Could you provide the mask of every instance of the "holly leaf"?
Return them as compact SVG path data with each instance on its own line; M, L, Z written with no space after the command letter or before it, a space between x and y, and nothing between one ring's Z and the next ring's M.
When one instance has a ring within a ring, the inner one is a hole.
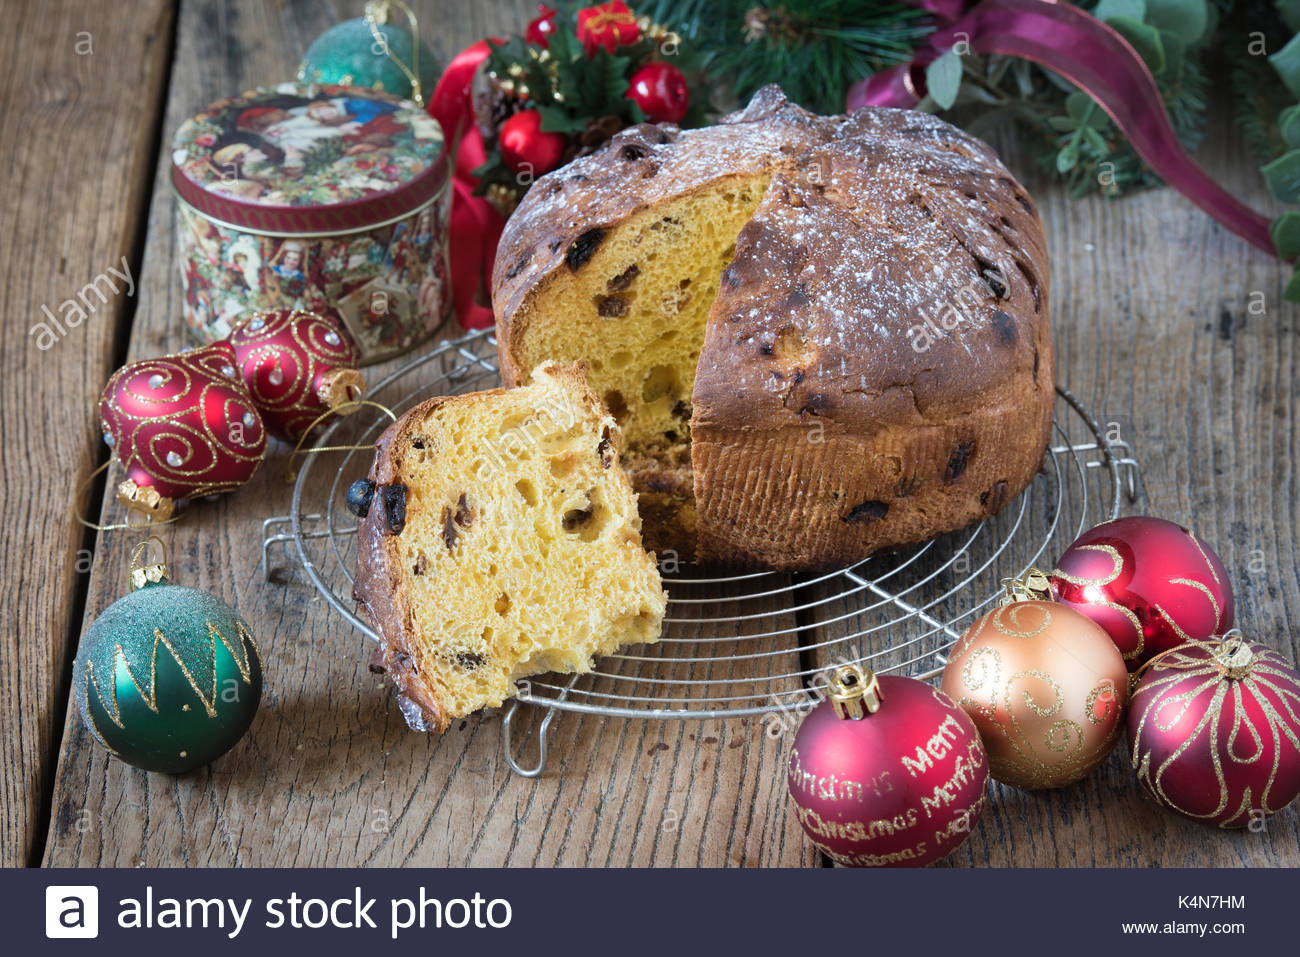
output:
M1171 32L1186 44L1194 44L1205 34L1208 23L1208 10L1206 0L1146 0L1146 14L1144 21L1157 29Z
M1056 166L1058 173L1066 174L1077 165L1079 158L1079 140L1072 139L1057 155Z
M1275 7L1278 13L1286 24L1293 32L1300 33L1300 0L1277 0Z
M1300 302L1300 265L1294 271L1283 293L1283 298L1291 302Z
M1067 97L1065 104L1068 115L1074 122L1075 127L1085 125L1091 128L1098 129L1104 126L1107 120L1106 113L1096 106L1091 96L1083 91L1076 90Z
M1146 19L1147 4L1146 0L1101 0L1091 13L1096 19L1106 22L1113 16L1120 16L1127 17L1140 22Z
M1278 132L1289 147L1300 147L1300 104L1287 107L1279 114L1278 123Z
M1271 194L1280 201L1291 203L1300 201L1300 149L1293 149L1260 169Z
M1274 220L1270 227L1270 234L1279 257L1283 259L1289 259L1300 257L1300 211L1290 210L1283 213Z
M579 133L585 129L587 121L585 117L574 116L560 106L548 104L535 107L541 117L541 130L545 132L553 132L567 135Z
M955 102L961 85L962 73L961 57L954 49L950 49L929 64L926 70L926 81L928 93L942 110L950 109Z
M1278 52L1268 57L1268 60L1293 96L1300 97L1300 34L1297 34Z
M1165 68L1162 72L1162 77L1175 78L1181 76L1186 57L1187 41L1177 34L1168 30L1160 29L1161 42L1165 55Z
M1153 74L1159 75L1165 68L1165 57L1159 31L1154 27L1126 16L1112 16L1105 22L1124 37L1141 57Z

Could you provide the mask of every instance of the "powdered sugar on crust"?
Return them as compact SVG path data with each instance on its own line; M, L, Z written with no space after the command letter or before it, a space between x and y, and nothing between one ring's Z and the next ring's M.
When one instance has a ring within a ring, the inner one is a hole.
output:
M538 180L507 225L497 255L493 287L501 343L509 344L509 322L531 291L564 262L567 250L580 235L617 224L636 211L690 193L731 176L773 175L767 194L741 236L709 321L695 386L696 425L775 429L814 416L854 431L939 417L981 395L992 401L1012 383L1051 370L1045 241L1035 206L986 145L927 113L868 108L846 117L817 117L788 102L778 88L768 87L717 126L685 132L669 125L632 127L615 136L605 148Z

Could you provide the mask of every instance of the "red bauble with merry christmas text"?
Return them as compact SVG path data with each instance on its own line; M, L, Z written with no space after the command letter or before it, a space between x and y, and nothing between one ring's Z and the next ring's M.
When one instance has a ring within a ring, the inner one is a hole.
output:
M1145 792L1164 808L1191 819L1224 828L1253 827L1300 796L1300 674L1282 656L1260 644L1244 641L1236 633L1221 640L1185 645L1152 661L1141 675L1132 699L1128 720L1131 763Z
M612 54L621 46L635 44L640 38L640 29L630 8L621 0L613 1L583 9L578 12L576 34L589 58L599 49L603 48Z
M267 436L263 422L240 376L234 351L224 340L189 352L131 363L118 370L107 383L100 404L102 434L129 476L118 488L118 497L127 508L158 520L168 519L179 499L230 491L245 483L258 468L265 454Z
M1223 634L1232 627L1234 612L1233 596L1226 571L1217 554L1187 528L1160 518L1134 515L1104 523L1081 535L1063 554L1049 577L1054 598L1091 618L1107 632L1118 647L1131 671L1153 656L1184 643Z
M503 160L510 169L517 173L528 173L535 178L557 167L561 162L567 143L563 134L541 131L542 118L540 112L531 108L514 114L503 123L498 134L498 145Z
M350 336L335 320L310 312L286 309L253 314L237 326L229 336L242 377L272 436L295 443L322 414L362 398L365 384L357 371L358 351Z
M660 61L654 61L640 68L631 77L626 96L634 101L652 122L662 122L679 123L685 116L689 108L689 89L684 75L673 65Z
M835 670L829 697L810 712L798 730L789 760L787 785L801 825L818 847L838 863L850 866L923 866L945 857L964 841L984 810L988 767L985 751L972 720L944 693L917 679L888 676L877 678L868 670L848 665Z

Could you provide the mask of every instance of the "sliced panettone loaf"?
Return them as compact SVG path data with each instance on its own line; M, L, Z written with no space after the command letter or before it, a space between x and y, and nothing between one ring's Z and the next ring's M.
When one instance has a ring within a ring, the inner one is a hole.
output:
M690 130L646 124L621 131L607 146L537 180L506 224L494 266L493 297L504 382L519 385L542 360L586 361L591 384L626 430L626 464L639 497L648 545L708 564L793 570L843 567L880 549L922 541L998 512L1028 485L1043 461L1055 402L1046 242L1036 206L988 146L931 115L869 107L847 117L808 114L770 86L716 126Z
M500 703L515 692L515 679L549 671L590 671L593 659L628 643L657 641L666 601L654 558L642 545L636 497L617 458L622 440L618 425L586 383L582 367L547 363L533 370L528 387L430 399L404 415L382 435L369 477L350 497L353 509L364 514L358 530L358 567L353 594L382 638L381 665L396 683L407 722L419 730L444 731L451 720Z

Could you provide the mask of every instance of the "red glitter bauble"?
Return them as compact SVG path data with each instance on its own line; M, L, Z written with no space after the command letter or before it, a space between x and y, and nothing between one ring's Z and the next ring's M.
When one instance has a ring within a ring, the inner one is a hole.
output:
M1108 521L1083 534L1064 552L1049 578L1055 598L1091 618L1114 639L1131 671L1156 654L1190 641L1204 640L1231 630L1234 614L1233 596L1225 568L1215 552L1187 528L1160 518L1137 516Z
M788 765L788 786L800 823L816 845L836 862L851 866L923 866L945 857L965 840L984 809L988 767L985 751L972 720L944 693L917 679L890 676L875 678L851 665L837 670L830 696L809 713L797 732ZM836 692L846 684L861 690L871 688L878 681L878 710L870 711L871 693L861 697L860 717L845 717Z
M673 65L656 60L640 68L631 77L626 96L634 101L652 122L665 122L678 123L686 116L690 100L688 86L682 73Z
M514 114L503 123L498 134L498 145L503 161L512 171L537 177L557 167L563 157L567 142L563 134L541 131L542 116L536 109L527 109Z
M262 414L268 431L279 439L296 442L323 413L361 398L365 386L356 368L358 352L350 336L335 320L301 310L279 310L253 314L234 329L229 338L244 382Z
M240 377L233 348L223 341L184 353L131 363L118 370L109 380L100 402L102 435L126 470L129 479L118 491L125 505L159 519L170 515L173 500L229 491L246 483L260 465L266 449L266 429Z
M1153 660L1138 681L1128 718L1131 763L1145 791L1160 805L1184 817L1225 828L1253 827L1300 796L1300 674L1280 655L1262 645L1232 638L1182 647Z

